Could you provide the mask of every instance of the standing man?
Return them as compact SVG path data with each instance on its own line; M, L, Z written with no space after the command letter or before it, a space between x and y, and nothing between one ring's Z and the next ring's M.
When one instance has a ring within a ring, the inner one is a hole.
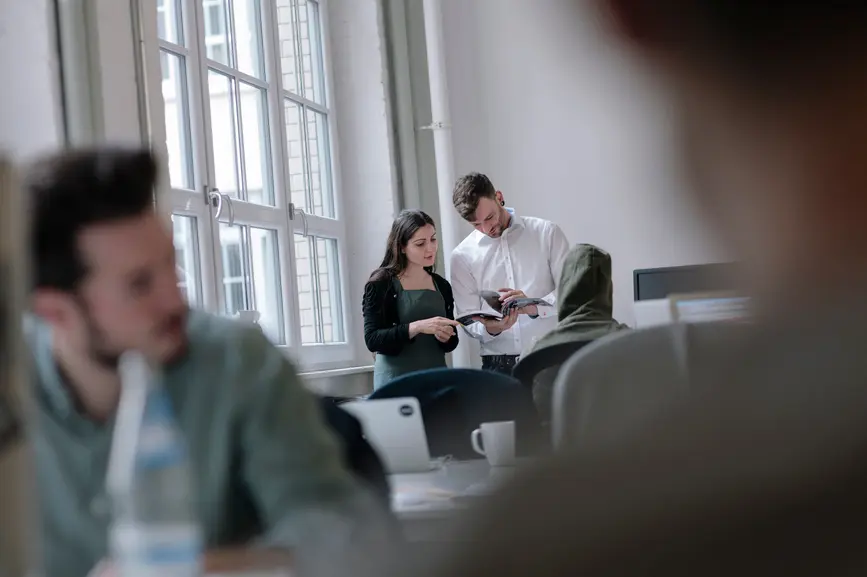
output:
M467 333L481 342L482 369L510 374L520 355L556 326L557 289L564 260L569 249L569 242L557 224L539 218L520 216L506 206L502 192L496 189L488 177L479 173L471 173L458 179L453 190L453 204L462 218L474 226L475 230L454 249L451 258L451 280L454 293L456 318L480 309L482 301L479 295L481 291L499 291L502 305L519 298L541 298L552 306L531 306L513 310L500 320L477 318L478 322L466 327Z

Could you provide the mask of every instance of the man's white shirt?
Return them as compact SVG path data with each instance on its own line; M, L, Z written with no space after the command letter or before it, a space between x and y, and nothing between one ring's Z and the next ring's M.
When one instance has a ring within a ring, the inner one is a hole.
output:
M511 223L499 238L491 238L476 230L463 240L452 252L450 273L455 302L455 318L482 308L480 291L507 288L523 291L529 298L542 298L553 306L538 306L538 319L522 313L512 328L496 336L491 336L480 322L465 328L466 332L481 342L481 355L520 355L557 325L557 290L564 261L570 247L566 236L556 224L539 218L518 216L511 211Z

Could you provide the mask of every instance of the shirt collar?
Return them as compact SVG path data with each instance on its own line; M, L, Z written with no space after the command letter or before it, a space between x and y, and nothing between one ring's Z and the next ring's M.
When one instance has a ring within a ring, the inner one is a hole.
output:
M509 212L511 217L509 226L504 233L509 230L514 229L520 229L524 227L524 221L520 216L516 214L515 209L511 207L505 207L507 212Z
M511 215L509 226L504 231L500 238L501 239L511 231L514 230L519 230L524 228L524 221L520 216L516 214L514 208L509 207L505 207L505 210ZM471 233L471 237L474 238L476 243L483 244L490 242L498 241L500 239L493 239L476 229Z
M37 376L37 385L53 409L63 416L69 415L73 410L73 400L64 382L53 354L53 335L49 326L32 315L27 315L24 322L25 328L35 365L34 369Z

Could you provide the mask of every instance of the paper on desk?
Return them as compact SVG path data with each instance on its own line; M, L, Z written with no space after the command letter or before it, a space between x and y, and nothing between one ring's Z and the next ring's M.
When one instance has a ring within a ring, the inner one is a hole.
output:
M434 487L418 486L420 487L403 487L396 490L392 497L393 502L396 508L422 507L434 504L448 502L459 494Z

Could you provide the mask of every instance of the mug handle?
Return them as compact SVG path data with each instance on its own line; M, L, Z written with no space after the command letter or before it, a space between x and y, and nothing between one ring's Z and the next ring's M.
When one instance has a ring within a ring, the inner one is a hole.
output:
M478 453L483 456L487 456L481 444L481 429L475 429L471 435L471 440L472 448Z

